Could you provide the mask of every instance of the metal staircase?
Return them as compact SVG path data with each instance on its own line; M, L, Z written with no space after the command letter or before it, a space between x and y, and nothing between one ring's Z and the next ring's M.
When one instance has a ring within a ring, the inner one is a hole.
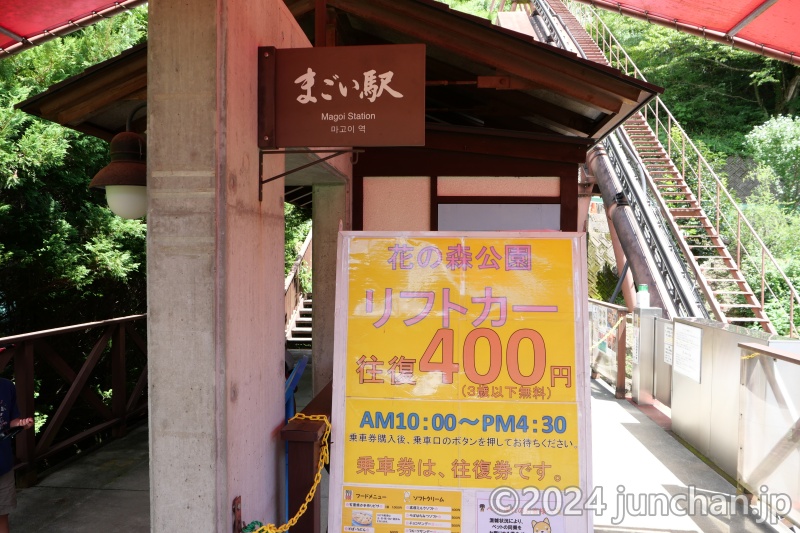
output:
M286 346L289 348L306 347L310 345L312 341L312 306L313 302L311 294L307 294L302 298L300 303L297 307L293 316L286 330Z
M285 279L284 313L286 344L287 348L308 348L312 341L312 293L303 291L310 289L303 282L301 278L302 270L311 268L312 258L312 233L310 230L299 250L296 260Z
M795 304L800 302L797 292L714 171L660 99L656 99L631 118L623 126L641 161L649 191L694 277L705 298L708 309L718 321L745 326L757 325L771 333L777 332L764 310L765 303L781 301L778 295L789 293L789 335L796 336L794 317ZM565 6L558 0L550 0L548 5L535 0L536 14L542 16L548 12L562 24L573 42L581 48L584 57L619 69L629 75L646 80L592 7L569 0ZM759 294L749 285L742 270L745 266L760 276ZM768 277L776 280L769 284Z
M675 165L643 115L639 112L623 125L651 178L653 187L658 191L661 210L674 234L681 236L679 240L685 257L697 274L699 285L718 320L735 324L758 323L766 332L776 332L738 266L738 260L734 260L719 231L719 220L714 224L685 180L684 175Z

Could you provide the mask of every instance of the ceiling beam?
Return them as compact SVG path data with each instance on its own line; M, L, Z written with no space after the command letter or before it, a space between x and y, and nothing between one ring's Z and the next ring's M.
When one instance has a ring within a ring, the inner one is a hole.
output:
M773 48L769 48L738 37L725 34L690 24L678 22L672 19L657 16L650 12L646 13L622 5L618 2L613 0L574 0L576 1L606 10L664 26L682 32L730 45L756 54L790 63L796 65L798 53L793 52L787 53Z
M567 172L577 172L576 164L469 153L444 151L413 147L383 147L370 148L360 155L358 163L353 166L354 176L378 176L382 177L403 176L479 176L483 177L500 176L557 176Z
M643 90L657 90L655 86L636 80L621 77L618 71L579 58L574 54L524 38L518 34L505 30L479 18L467 16L434 3L422 2L395 2L391 0L328 0L330 5L365 19L372 25L390 27L418 40L467 57L476 62L494 66L498 69L534 82L543 87L579 99L606 113L617 113L623 103L638 104ZM587 94L587 86L592 88Z
M730 30L727 33L728 36L733 37L773 5L779 0L765 0L764 2L745 17Z

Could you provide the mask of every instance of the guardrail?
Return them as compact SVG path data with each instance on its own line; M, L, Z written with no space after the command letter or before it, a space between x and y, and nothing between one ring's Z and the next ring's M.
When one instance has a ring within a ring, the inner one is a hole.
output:
M590 321L589 325L590 337L590 358L593 377L598 373L615 388L615 397L624 399L626 390L627 332L627 319L629 315L627 308L589 298L588 310Z
M800 356L774 347L741 342L741 384L739 396L740 417L739 434L739 452L737 472L737 482L764 505L768 506L771 512L796 526L800 527L800 424L800 389L796 386L800 381Z
M301 286L300 271L304 264L306 268L311 268L312 264L312 231L310 230L300 250L291 270L285 279L284 318L285 316L285 332L288 333L291 328L295 313L302 300L304 294Z
M742 271L742 260L746 259L761 282L751 284L755 289L760 288L760 302L763 309L769 301L782 301L782 297L789 300L789 335L797 338L798 332L794 322L795 306L800 303L800 295L730 194L726 186L660 98L654 98L641 111L664 146L670 158L683 175L685 180L705 211L714 222L715 229L736 245L727 245L736 250L735 261ZM631 76L648 81L592 6L569 0L563 0L598 45L612 66ZM769 282L770 275L779 279L785 287Z
M35 462L49 458L105 430L111 430L114 437L125 435L127 421L136 415L147 414L147 346L142 334L136 329L137 323L146 324L146 314L108 320L0 338L0 372L4 373L12 360L19 410L22 416L48 416L38 435L31 431L23 431L16 436L17 479L20 486L31 486L36 480ZM89 408L88 415L82 412L81 420L76 420L76 402L80 397ZM47 405L52 405L52 411L45 411ZM78 362L80 366L77 371L73 368Z

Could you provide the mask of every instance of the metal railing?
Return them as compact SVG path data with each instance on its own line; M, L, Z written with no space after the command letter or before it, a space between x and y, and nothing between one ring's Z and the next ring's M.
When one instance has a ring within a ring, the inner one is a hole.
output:
M125 434L127 420L137 415L147 415L147 344L136 327L146 324L146 314L125 317L0 338L0 369L5 375L8 364L13 362L13 375L16 385L19 411L23 417L33 416L36 411L38 419L47 418L37 435L32 431L23 431L16 437L17 479L22 486L32 485L36 479L35 463L53 456L109 428L115 438ZM78 409L75 404L80 397L83 401Z
M800 296L778 262L766 246L729 192L727 187L660 98L655 98L643 108L642 113L653 129L676 168L682 173L687 184L712 222L716 231L730 241L728 248L735 251L734 260L743 272L742 264L745 259L751 270L749 279L757 278L759 283L751 283L763 309L771 301L782 302L783 293L788 292L789 308L789 335L793 337L799 336L794 323L795 306L800 303ZM568 0L563 1L598 45L612 66L631 76L646 81L645 77L606 25L591 6ZM782 291L778 283L769 281L769 277L777 277L785 286ZM695 276L702 276L702 272L695 272Z
M800 443L800 391L796 386L800 378L800 356L778 349L750 343L739 343L742 352L740 376L741 380L739 395L739 453L737 469L737 483L751 494L759 498L761 504L767 506L771 514L800 526L800 455L797 450Z
M601 376L615 388L615 394L617 398L624 398L626 390L627 333L627 320L630 315L626 307L595 300L589 298L588 309L589 322L590 364L593 373Z
M655 199L647 194L650 177L623 129L617 129L604 139L603 143L611 165L619 181L626 198L630 205L643 240L642 245L652 256L656 272L660 277L669 299L670 309L664 309L669 316L698 317L707 318L708 314L703 304L703 300L695 288L695 280L682 258L677 244L659 216ZM557 35L563 33L565 38L552 39L558 47L569 50L576 50L579 55L586 57L584 52L560 16L544 0L535 0L534 5L538 17L545 21L545 25L550 32Z

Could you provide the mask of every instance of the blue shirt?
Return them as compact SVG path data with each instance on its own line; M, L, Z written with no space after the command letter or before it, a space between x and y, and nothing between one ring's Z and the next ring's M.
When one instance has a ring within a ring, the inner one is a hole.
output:
M16 391L14 384L9 380L0 378L0 430L7 430L11 421L20 417L17 404ZM3 439L0 443L0 475L4 474L12 470L14 463L14 456L12 446L12 439Z

